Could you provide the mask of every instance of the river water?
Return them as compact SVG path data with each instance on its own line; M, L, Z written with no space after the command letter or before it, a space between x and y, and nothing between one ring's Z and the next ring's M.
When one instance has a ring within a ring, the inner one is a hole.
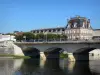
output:
M66 59L49 59L45 61L46 60L34 59L10 59L6 58L2 59L0 57L0 75L100 75L100 60L92 60L88 62L86 61L82 62L84 61L76 62L68 62L68 60Z

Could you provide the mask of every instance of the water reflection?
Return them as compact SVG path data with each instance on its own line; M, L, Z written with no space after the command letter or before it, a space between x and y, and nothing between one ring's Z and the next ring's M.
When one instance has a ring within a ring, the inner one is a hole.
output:
M0 59L0 75L13 75L15 72L16 71L19 69L23 61L23 59L16 59L18 60L10 59Z
M94 56L90 55L89 56L89 60L95 60L93 61L97 60L100 60L100 55L92 55Z
M84 61L76 62L68 62L68 60L66 59L49 59L45 61L44 60L36 59L25 59L24 61L21 59L0 59L0 75L100 75L100 60L97 60L86 62L87 61L83 62Z
M62 71L66 72L66 75L100 75L100 60L99 60L88 61L90 62L86 61L82 62L84 61L76 62L69 62L66 60L60 60L60 67L64 70Z
M44 67L46 60L42 59L40 59L40 68L44 68Z
M94 61L90 61L89 63L89 67L92 74L100 75L100 60L96 60Z
M40 60L38 59L28 59L24 60L24 61L19 71L21 75L29 75L38 74L38 72L39 68L40 70L39 65Z
M60 68L59 63L59 59L48 59L45 64L44 74L42 75L66 75L66 73Z
M84 61L79 61L81 62L76 62L76 63L73 70L73 75L83 75L87 74L88 75L92 75L90 69L89 70L89 65L88 61L82 62Z
M24 60L24 61L19 71L21 75L62 75L60 74L66 75L63 71L59 66L59 59L49 59L45 61L43 60L34 59L30 59L28 60Z
M69 62L68 59L60 59L60 67L64 70L66 71L66 69L68 73L74 72L73 71L73 69L75 65L75 62Z

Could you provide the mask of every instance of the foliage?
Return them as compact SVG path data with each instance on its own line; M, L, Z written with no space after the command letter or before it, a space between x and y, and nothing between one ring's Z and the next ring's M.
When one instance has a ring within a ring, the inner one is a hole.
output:
M60 58L68 58L68 54L61 53L60 56Z
M42 33L40 33L36 35L35 38L36 39L44 39L44 34Z
M28 41L32 39L35 39L35 35L33 33L29 32L24 32L22 36L23 36L23 38L27 40ZM25 38L24 37L25 35Z
M23 35L15 35L15 38L16 40L21 42L22 39L23 41Z
M65 40L67 39L67 36L63 34L45 34L41 33L35 34L31 32L23 32L23 34L21 35L15 35L16 40L19 41L25 40L26 41L30 41L34 40L32 41L37 40L43 40L41 41L45 40L43 41L48 40L56 41L57 39L57 41L62 39Z

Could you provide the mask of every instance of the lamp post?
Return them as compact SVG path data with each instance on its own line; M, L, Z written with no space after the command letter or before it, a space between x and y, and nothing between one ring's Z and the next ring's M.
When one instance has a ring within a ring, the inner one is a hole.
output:
M25 40L26 43L26 36L23 36L23 37Z
M46 43L47 41L47 32L46 34Z

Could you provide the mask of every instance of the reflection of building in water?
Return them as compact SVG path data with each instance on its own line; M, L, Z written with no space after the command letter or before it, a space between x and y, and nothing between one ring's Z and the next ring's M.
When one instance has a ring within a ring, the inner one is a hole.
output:
M13 75L15 71L19 68L20 68L21 65L23 60L21 59L14 60L12 59L0 59L0 75ZM17 60L18 60L18 61L17 62Z
M74 60L73 62L68 62L68 68L69 72L72 72L75 65L75 64Z
M96 75L97 74L98 75L100 74L100 60L95 60L95 61L89 61L89 67L92 74L94 73ZM95 73L96 73L96 74Z
M67 68L68 70L68 72L72 72L75 65L75 62L69 62L68 59L63 59L59 61L61 63L59 63L61 68L63 69Z
M46 60L41 60L40 58L40 67L43 68L44 68L44 67Z

